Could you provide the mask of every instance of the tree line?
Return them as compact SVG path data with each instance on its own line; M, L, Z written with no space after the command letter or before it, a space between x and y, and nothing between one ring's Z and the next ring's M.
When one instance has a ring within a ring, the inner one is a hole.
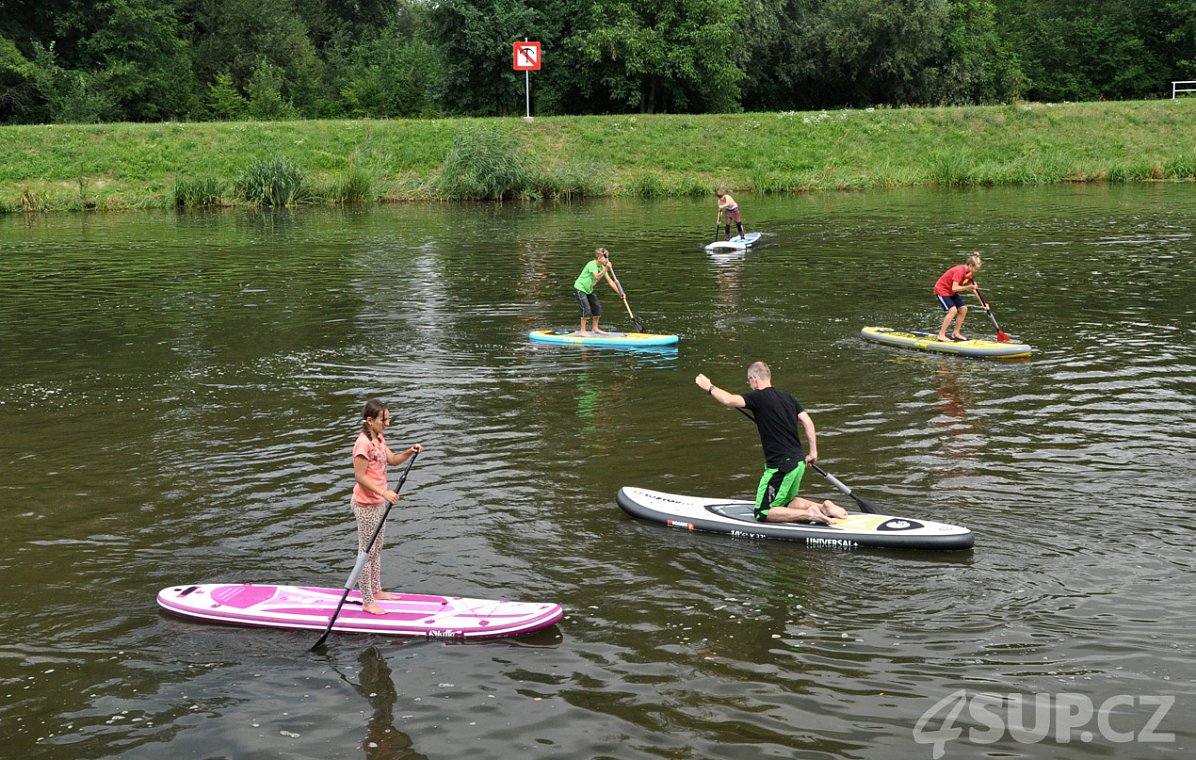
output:
M1002 103L1020 99L1050 102L1156 98L1168 93L1171 79L1196 79L1196 0L478 0L0 0L0 123L86 123L119 121L472 116L517 115L524 107L523 76L512 68L512 44L525 38L542 42L544 69L532 75L534 114L687 113L803 110L844 107Z

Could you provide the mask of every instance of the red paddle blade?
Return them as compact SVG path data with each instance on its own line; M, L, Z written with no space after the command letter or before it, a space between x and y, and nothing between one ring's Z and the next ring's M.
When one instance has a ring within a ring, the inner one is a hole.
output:
M999 329L998 328L997 334L997 338L998 342L1011 342L1012 340L1011 336Z

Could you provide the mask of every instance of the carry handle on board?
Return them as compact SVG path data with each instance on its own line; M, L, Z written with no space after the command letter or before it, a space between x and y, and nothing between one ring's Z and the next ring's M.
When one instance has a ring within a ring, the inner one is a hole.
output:
M344 592L323 633L309 651L314 651L323 645L330 633L337 617L343 606L351 590L355 586L370 552L394 504L389 502L384 513L364 550L360 550L355 565L344 586ZM395 489L396 497L401 490L411 468L419 454L417 449L408 461Z
M835 477L820 467L817 463L811 462L810 466L830 482L832 486L855 501L864 513L879 514L879 510L866 500L854 494L851 488L847 486ZM746 410L739 407L734 407L749 419L755 422L754 416Z

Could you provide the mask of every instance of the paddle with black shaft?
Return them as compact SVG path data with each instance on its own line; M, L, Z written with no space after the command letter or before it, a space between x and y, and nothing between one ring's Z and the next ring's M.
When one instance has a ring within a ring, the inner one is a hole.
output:
M837 490L850 497L857 503L863 512L874 514L879 514L879 512L872 504L860 497L856 496L852 490L832 475L827 472L814 462L810 462L810 466L830 482ZM755 422L754 416L746 410L739 407L734 407L749 419Z
M613 267L610 263L608 256L607 263L608 272L612 281L618 290L627 311L638 332L644 333L645 329L643 325L634 315L627 301L626 295L614 272Z
M997 338L998 342L1012 342L1012 337L1002 331L995 317L992 312L991 308L985 301L977 286L975 293L982 306L992 321L997 331Z
M856 495L851 488L847 486L835 477L827 472L814 462L809 465L825 478L839 491L853 499L859 506L863 512L874 514L880 513L871 503Z
M314 651L323 645L330 633L337 617L347 599L350 592L355 585L371 550L394 504L388 502L386 509L364 550L360 550L354 567L344 586L344 592L321 637L308 651ZM394 490L397 496L404 484L408 474L419 453L417 449L412 455Z

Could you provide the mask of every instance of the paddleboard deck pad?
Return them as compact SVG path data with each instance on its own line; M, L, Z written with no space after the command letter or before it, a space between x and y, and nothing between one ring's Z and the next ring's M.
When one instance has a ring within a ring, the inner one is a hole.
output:
M916 331L905 331L882 327L870 327L861 329L861 338L886 344L926 351L968 356L1006 359L1029 358L1033 352L1031 346L1023 343L970 339L966 341L940 341L935 333Z
M750 232L745 235L733 237L729 240L725 241L715 241L706 246L706 250L730 249L741 250L750 247L760 239L763 233L758 232Z
M630 332L611 332L582 336L575 330L537 330L529 332L529 338L533 341L558 344L627 347L664 346L677 344L680 338L674 334L661 334Z
M401 594L398 600L377 601L388 613L384 615L375 615L362 610L359 591L353 590L349 595L331 630L342 633L370 633L397 636L454 639L486 638L519 635L552 626L562 618L563 611L559 604L514 602L416 594ZM243 626L324 631L345 590L260 584L196 584L167 587L158 594L157 601L161 609L178 616L212 622Z
M812 547L844 549L872 547L926 550L959 550L972 548L975 542L972 532L964 527L922 520L874 514L852 513L847 517L834 520L832 525L808 523L769 523L756 521L753 515L754 503L750 501L683 496L634 487L622 487L617 494L617 505L633 516L689 531L701 531L747 538L797 541Z

